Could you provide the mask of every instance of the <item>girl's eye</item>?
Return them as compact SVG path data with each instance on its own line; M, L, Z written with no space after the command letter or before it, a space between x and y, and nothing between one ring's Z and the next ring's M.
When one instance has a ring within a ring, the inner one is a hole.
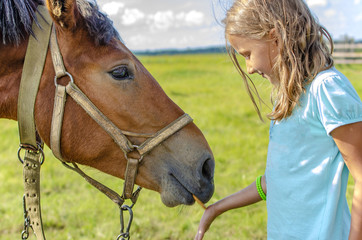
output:
M250 57L251 53L249 52L238 52L241 56L245 58L245 60L250 60Z
M109 72L114 79L119 81L124 80L126 80L133 79L133 78L130 73L127 67L125 66L121 66L114 69L110 72Z

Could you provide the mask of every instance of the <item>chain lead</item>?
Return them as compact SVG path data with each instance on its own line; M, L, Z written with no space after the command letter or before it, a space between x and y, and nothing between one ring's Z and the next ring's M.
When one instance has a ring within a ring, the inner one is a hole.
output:
M120 236L119 234L116 240L129 240L130 238L130 229L133 219L133 213L132 208L134 204L133 204L130 206L126 205L122 205L120 208L120 225L121 223ZM128 211L129 215L129 219L128 224L125 230L124 232L124 229L125 225L124 224L124 220L123 213L124 211Z
M29 235L30 220L28 214L27 210L26 209L26 202L25 195L23 195L23 202L24 218L24 229L21 234L21 239L24 240L28 239Z
M136 191L132 194L131 200L132 202L131 206L125 205L119 205L120 213L120 224L121 226L120 233L117 237L116 240L129 240L130 238L130 229L133 219L133 212L132 208L133 208L137 200L142 187L138 187ZM125 230L124 217L124 211L128 211L129 215L128 225L127 226Z

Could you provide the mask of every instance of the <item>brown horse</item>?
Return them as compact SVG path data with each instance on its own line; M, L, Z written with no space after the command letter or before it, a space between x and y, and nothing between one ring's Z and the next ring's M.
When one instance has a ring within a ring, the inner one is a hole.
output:
M185 113L165 93L156 81L133 54L127 48L120 39L110 20L100 12L95 4L86 1L66 0L47 0L46 5L55 25L59 45L67 71L72 75L76 84L101 111L120 129L138 133L155 133ZM159 192L164 204L171 207L181 204L194 204L192 193L205 203L210 199L214 190L213 182L214 160L210 149L202 133L194 124L190 123L144 156L138 171L136 184ZM39 0L0 0L0 117L17 120L17 106L19 87L28 39L32 33L31 26L37 6L44 3ZM61 138L61 153L64 160L89 166L119 178L124 178L126 163L125 156L109 135L72 99L68 98L66 103ZM35 123L40 136L49 147L50 129L53 107L55 87L53 81L55 73L50 52L48 50L35 104ZM142 137L129 137L134 144L140 144L146 139ZM65 84L69 80L61 78L59 82Z

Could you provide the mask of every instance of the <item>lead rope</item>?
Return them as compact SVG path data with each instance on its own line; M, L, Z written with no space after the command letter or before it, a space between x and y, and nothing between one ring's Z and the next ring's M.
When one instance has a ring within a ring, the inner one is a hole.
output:
M18 157L23 166L24 187L25 191L23 198L24 224L24 228L21 234L21 239L27 239L29 235L29 228L32 228L38 239L45 239L41 215L40 206L40 168L44 160L44 154L41 146L38 146L38 150L31 149L27 149L24 146L19 148L18 153ZM20 155L21 148L26 150L23 160Z
M29 235L29 228L32 228L38 240L45 240L41 215L40 200L40 167L44 160L44 156L42 148L43 144L41 140L37 142L37 135L34 118L34 113L35 101L40 81L42 74L48 47L51 25L51 19L45 7L40 5L36 14L37 21L33 20L32 30L36 39L30 34L29 41L25 57L19 90L17 117L19 126L20 146L18 153L18 157L23 165L23 171L24 193L23 198L24 220L24 229L21 235L21 239L27 239ZM19 156L22 149L26 151L23 159Z

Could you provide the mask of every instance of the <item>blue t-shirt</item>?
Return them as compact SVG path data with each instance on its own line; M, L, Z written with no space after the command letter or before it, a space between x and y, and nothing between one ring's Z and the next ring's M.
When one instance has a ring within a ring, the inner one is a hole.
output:
M346 190L349 172L339 151L330 133L337 127L347 124L362 121L362 104L358 95L347 78L334 68L321 72L306 88L306 93L301 96L300 103L294 110L291 116L281 121L271 121L270 134L266 171L268 223L267 232L269 240L347 240L350 228L350 213L346 198Z

